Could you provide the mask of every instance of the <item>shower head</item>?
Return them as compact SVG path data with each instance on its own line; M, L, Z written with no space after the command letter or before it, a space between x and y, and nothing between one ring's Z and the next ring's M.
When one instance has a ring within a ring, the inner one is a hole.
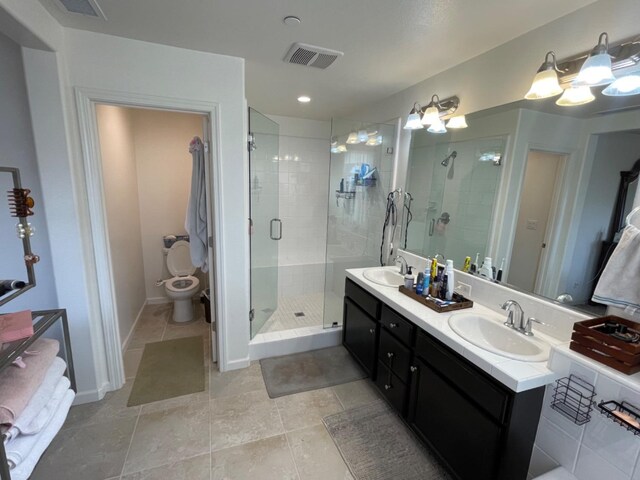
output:
M458 152L454 151L444 159L441 163L442 166L447 167L450 159L454 159L457 157L457 153Z

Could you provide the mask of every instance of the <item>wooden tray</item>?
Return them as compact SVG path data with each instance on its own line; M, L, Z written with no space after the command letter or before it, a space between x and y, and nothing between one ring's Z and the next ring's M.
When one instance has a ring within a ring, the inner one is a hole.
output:
M629 375L640 372L640 343L628 343L596 329L609 321L626 325L631 332L640 333L640 324L617 316L606 316L574 323L572 336L571 349L621 372Z
M402 293L433 310L440 313L470 308L473 307L473 301L470 300L457 293L453 292L453 299L456 303L446 306L437 305L434 301L417 294L413 289L408 289L401 285L398 290Z

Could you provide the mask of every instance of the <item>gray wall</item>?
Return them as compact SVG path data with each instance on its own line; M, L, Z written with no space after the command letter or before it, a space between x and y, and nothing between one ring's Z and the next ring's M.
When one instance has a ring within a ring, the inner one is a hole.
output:
M35 151L28 99L26 90L21 50L17 44L0 32L0 166L19 167L23 186L32 190L31 194L35 201L35 215L28 219L37 230L31 240L33 251L40 256L41 260L35 267L37 286L0 308L0 314L25 309L48 309L57 307L57 296L54 282L47 226L45 221L44 208ZM20 272L24 272L23 268L21 243L15 233L16 219L10 217L4 189L0 194L0 228L3 245L0 249L0 279L13 278ZM8 182L3 179L1 184L4 188ZM26 272L19 278L26 279Z

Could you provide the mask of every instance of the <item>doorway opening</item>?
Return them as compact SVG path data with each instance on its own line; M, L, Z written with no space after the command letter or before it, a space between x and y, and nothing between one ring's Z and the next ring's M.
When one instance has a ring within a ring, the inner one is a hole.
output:
M193 237L194 227L187 230L186 217L192 218L194 205L192 197L197 195L197 185L205 185L206 195L201 198L211 199L209 172L205 150L209 117L200 113L96 103L95 108L104 206L115 314L123 357L125 380L134 378L146 343L202 335L205 358L216 360L215 318L206 318L205 311L216 312L211 304L214 279L209 240L212 236L213 220L210 201L204 201L200 208L205 228ZM191 153L199 148L201 153ZM203 175L203 182L196 181Z
M531 149L528 153L514 240L509 269L509 283L526 291L542 294L548 269L550 242L553 237L561 191L561 185L567 154L543 151Z

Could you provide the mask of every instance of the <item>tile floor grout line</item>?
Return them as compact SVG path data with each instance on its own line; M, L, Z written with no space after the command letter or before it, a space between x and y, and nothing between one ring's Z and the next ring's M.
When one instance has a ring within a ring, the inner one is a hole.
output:
M298 480L301 480L301 478L296 460L293 450L289 441L289 438L286 431L280 410L276 402L276 407L283 431L289 450L294 466Z
M136 418L136 420L127 451L123 464L120 475L121 479L124 475L124 471L126 464L127 460L128 460L131 448L138 424L142 409L140 406Z

